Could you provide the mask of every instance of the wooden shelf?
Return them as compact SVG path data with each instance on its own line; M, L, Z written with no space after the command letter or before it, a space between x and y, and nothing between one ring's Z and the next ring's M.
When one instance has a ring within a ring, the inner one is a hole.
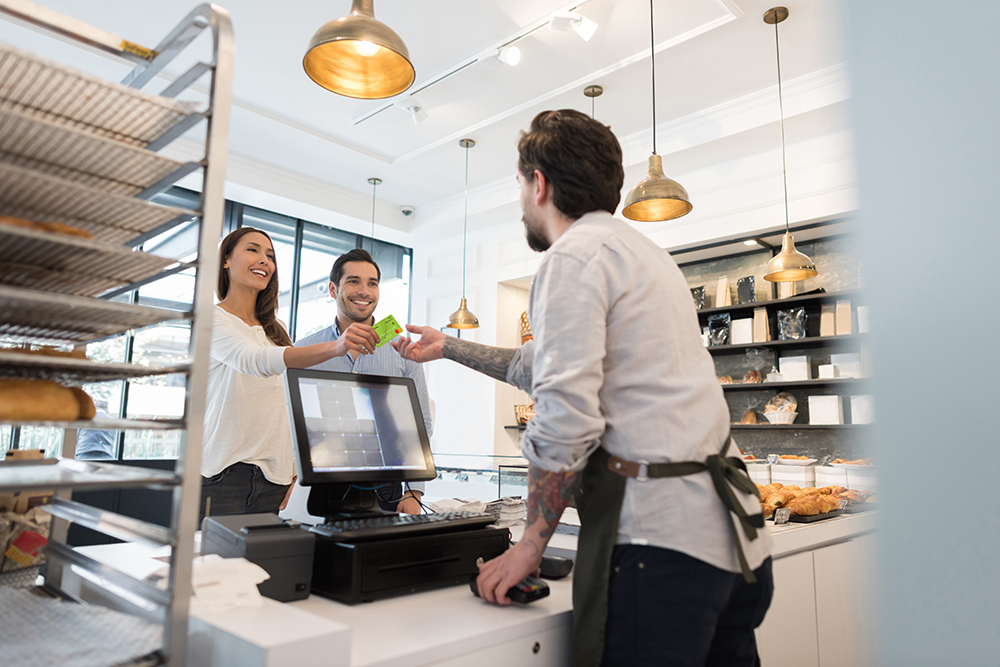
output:
M506 425L505 424L504 429L511 430L518 430L522 431L526 429L526 425Z
M863 387L870 381L866 378L835 378L833 379L819 379L804 381L770 382L756 383L743 383L721 384L723 390L727 392L736 391L757 391L773 389L789 389L802 388L848 386L855 387Z
M722 345L710 346L706 348L711 354L739 352L751 348L789 348L793 349L834 346L840 343L859 343L870 338L869 334L852 334L836 336L818 337L808 337L799 339L779 340L733 345Z
M756 308L765 307L769 309L781 309L813 303L846 299L851 299L853 308L855 297L865 296L865 290L852 290L846 291L801 295L781 299L776 299L745 304L735 304L728 306L708 308L697 311L699 317L722 313L741 313L745 312L750 313Z
M742 430L751 429L801 430L817 430L864 429L870 427L872 424L851 424L829 425L797 424L771 424L767 423L761 424L731 424L731 429L738 429Z

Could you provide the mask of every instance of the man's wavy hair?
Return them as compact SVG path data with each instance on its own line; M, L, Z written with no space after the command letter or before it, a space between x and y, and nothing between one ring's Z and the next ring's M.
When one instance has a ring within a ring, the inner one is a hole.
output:
M518 143L519 160L518 169L525 180L534 181L534 170L541 172L553 188L553 203L560 212L574 220L590 211L603 210L613 214L619 204L624 180L623 155L619 142L609 127L576 110L566 109L540 112L533 120L529 131L521 133Z

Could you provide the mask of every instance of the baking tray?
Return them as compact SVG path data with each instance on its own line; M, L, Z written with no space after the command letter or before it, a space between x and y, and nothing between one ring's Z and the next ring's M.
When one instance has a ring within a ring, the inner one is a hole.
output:
M46 222L62 222L85 230L99 240L109 243L123 244L168 222L193 218L197 213L185 209L159 205L129 197L113 194L13 165L0 163L0 214Z
M842 515L845 511L838 509L826 513L809 516L805 516L791 515L789 519L789 523L810 523L827 519ZM774 516L772 513L772 516L767 518L768 521L774 521Z
M85 296L95 296L111 288L123 286L144 280L183 263L150 254L75 236L25 228L0 223L0 284Z
M110 82L68 66L43 58L6 44L0 44L0 109L12 109L26 115L137 146L145 147L196 111L199 105L143 92L118 83Z
M872 511L878 509L879 503L869 503L859 503L846 506L845 511L849 514L853 514L868 511Z
M71 127L63 126L9 109L0 109L0 161L104 191L131 197L164 180L175 180L199 167L196 163L182 163L138 147L91 134ZM174 179L167 179L172 174L176 175Z
M0 349L0 377L52 380L68 386L77 386L82 384L186 372L190 370L190 366L186 364L163 367L149 367L136 364L114 363L100 363L85 359L35 354L28 354L7 349Z
M83 297L55 294L0 285L0 336L20 340L44 340L56 342L79 343L123 333L129 330L168 321L189 319L190 313Z

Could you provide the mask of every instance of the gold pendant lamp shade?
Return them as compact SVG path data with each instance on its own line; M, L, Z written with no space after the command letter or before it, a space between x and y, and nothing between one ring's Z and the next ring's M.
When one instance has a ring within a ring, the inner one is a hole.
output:
M815 277L818 273L813 262L809 257L795 249L794 241L791 233L786 232L783 236L781 252L768 262L763 279L774 282L793 282Z
M786 232L783 236L781 252L768 262L763 279L773 282L794 282L814 277L819 274L814 263L809 257L795 249L794 240L789 228L787 177L783 123L783 108L780 65L780 52L778 46L778 25L788 17L788 10L784 7L774 7L765 12L763 19L765 23L775 26L775 40L778 78L779 114L783 167L784 200Z
M623 216L632 220L644 222L666 221L686 215L693 207L684 187L663 173L661 156L654 153L649 158L647 176L629 191L624 200Z
M679 183L668 177L663 172L661 156L656 153L655 43L653 27L653 0L650 0L651 71L652 75L652 128L653 150L648 162L648 169L646 177L631 189L625 197L622 214L629 219L641 222L661 222L684 216L693 209L686 190Z
M374 18L373 0L353 0L350 14L326 23L313 35L303 62L304 71L318 85L337 94L357 99L384 99L400 94L411 86L415 78L415 72L405 43L391 28Z
M449 316L448 327L458 329L470 329L479 328L480 324L477 316L468 309L465 295L466 283L467 228L468 210L468 178L469 150L477 144L473 139L462 139L459 143L466 153L465 180L465 206L463 236L463 285L462 296L459 309Z

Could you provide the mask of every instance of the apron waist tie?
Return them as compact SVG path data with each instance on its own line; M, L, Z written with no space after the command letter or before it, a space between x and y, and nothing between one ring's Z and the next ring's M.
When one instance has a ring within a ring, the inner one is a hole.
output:
M705 462L650 463L644 460L630 461L613 455L608 458L607 467L613 473L645 482L649 479L686 476L708 471L716 491L726 508L738 518L747 539L751 541L757 538L757 530L764 527L764 514L749 515L736 497L732 487L759 499L757 488L749 478L742 458L724 456L731 439L726 439L721 453L707 457ZM746 560L734 523L730 520L729 524L735 542L739 561L744 579L749 584L756 583L756 579Z

